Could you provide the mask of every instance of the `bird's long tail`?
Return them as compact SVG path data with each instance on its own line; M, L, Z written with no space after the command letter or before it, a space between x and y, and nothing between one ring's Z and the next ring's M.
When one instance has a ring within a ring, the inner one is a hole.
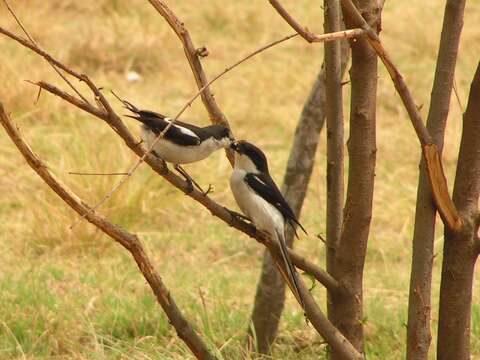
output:
M295 269L288 254L284 235L277 231L276 235L280 248L284 267L276 261L275 263L280 273L289 287L293 293L295 297L303 309L305 309L305 305L299 289L299 285L298 274Z

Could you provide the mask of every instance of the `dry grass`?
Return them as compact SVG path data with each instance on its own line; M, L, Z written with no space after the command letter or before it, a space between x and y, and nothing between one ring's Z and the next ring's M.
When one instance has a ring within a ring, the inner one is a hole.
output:
M192 358L169 326L131 260L118 246L85 222L70 232L69 228L76 217L46 187L25 164L5 135L0 137L0 209L1 221L0 286L0 358L125 359L183 359ZM188 316L224 359L241 359L249 356L242 351L242 339L247 323L263 248L228 228L173 189L144 166L101 210L103 214L141 236L165 281ZM34 1L11 1L27 27L43 47L80 71L87 72L97 83L144 107L174 115L195 91L194 82L176 37L146 1L90 0L79 1L49 0L38 7ZM419 150L413 131L386 72L381 68L378 92L378 156L374 216L365 274L365 299L369 359L403 359L408 286ZM0 74L3 84L0 97L36 151L65 182L93 204L100 199L118 179L110 177L81 177L68 175L68 171L124 171L135 159L105 125L44 93L35 105L36 90L23 79L60 81L43 61L1 37ZM270 50L232 72L214 85L215 96L228 116L237 136L258 143L268 153L275 180L281 181L295 124L322 59L322 46L308 46L298 38ZM265 2L235 2L190 0L171 3L188 26L197 45L206 45L211 53L204 63L210 77L254 48L292 32ZM386 2L382 36L426 116L443 9L437 0L408 4ZM273 358L314 359L325 349L290 297ZM469 2L456 76L461 104L465 104L469 86L480 51L478 40L479 3ZM311 234L324 232L325 175L325 139L324 135L302 220ZM187 167L201 183L215 185L214 198L229 206L234 206L226 182L230 169L221 151L204 162ZM452 184L461 126L461 109L453 98L444 154L447 174ZM322 10L319 2L284 0L286 5L315 32L322 32ZM322 262L323 246L312 237L298 242L299 251ZM480 306L473 306L473 352L480 357ZM200 102L195 103L184 117L205 125L209 121ZM437 306L442 236L439 228L433 303ZM18 30L2 7L0 23L7 28ZM141 81L129 83L125 75L132 70L142 75ZM316 292L323 303L324 292L317 288ZM203 307L199 293L206 299ZM437 315L433 310L434 329Z

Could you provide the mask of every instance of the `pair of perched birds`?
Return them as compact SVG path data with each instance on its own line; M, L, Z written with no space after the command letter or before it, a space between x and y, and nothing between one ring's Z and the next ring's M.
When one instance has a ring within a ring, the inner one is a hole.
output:
M228 127L218 124L201 127L179 121L172 122L170 118L158 113L146 110L141 110L123 99L122 101L126 108L135 115L126 115L142 123L141 130L141 138L149 149L154 143L152 150L154 154L163 160L174 165L175 169L184 177L193 191L193 183L203 192L200 187L185 171L180 165L199 161L204 159L216 150L223 148L231 148L234 152L234 167L230 180L230 188L239 207L246 217L255 225L257 229L265 232L279 243L285 270L277 263L277 267L303 308L304 304L298 285L298 276L288 254L285 239L285 224L294 227L298 225L305 233L305 230L298 221L293 211L284 198L269 173L267 160L265 155L258 147L244 140L236 141L233 137ZM157 141L157 137L168 127L167 131Z

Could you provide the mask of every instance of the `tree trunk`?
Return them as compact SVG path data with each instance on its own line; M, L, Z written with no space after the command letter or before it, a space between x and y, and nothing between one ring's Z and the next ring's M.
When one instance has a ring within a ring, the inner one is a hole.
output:
M474 265L478 255L478 224L479 220L478 203L480 188L480 104L478 100L480 96L480 62L471 85L467 108L463 120L463 128L453 194L453 200L462 217L463 225L459 231L445 231L445 240L441 282L437 354L439 360L448 359L465 360L470 359L470 326L472 295L472 289Z
M417 194L417 200L414 230L408 313L407 343L407 360L427 360L431 339L430 322L431 300L431 284L433 260L436 210L434 205L426 167L422 156ZM465 1L447 0L440 43L428 117L426 125L441 154L442 151L445 127L448 115L459 43L463 22L463 16Z
M343 220L344 192L344 129L343 108L341 58L341 44L337 42L325 43L326 100L327 136L327 193L326 216L326 236L327 240L326 257L326 270L335 277L335 250L340 240ZM324 33L340 31L341 27L340 14L341 13L339 0L324 0ZM332 310L333 302L330 293L327 293L327 307L329 320L334 322L333 316L336 312Z
M321 130L324 124L325 116L325 74L323 67L318 75L308 98L303 108L296 130L283 182L282 192L295 213L299 216L307 190L314 164L315 155ZM252 346L252 339L256 340L257 351L264 354L269 353L272 344L276 336L285 298L285 285L272 260L269 252L265 250L261 273L255 297L253 310L251 318L252 326L249 331L249 341ZM348 59L348 43L342 42L346 44L345 51L342 56L342 73L344 73ZM293 246L293 232L287 229L286 240L288 245Z
M332 294L331 317L334 324L355 347L358 351L363 352L364 340L362 321L363 317L363 270L371 220L376 156L376 134L375 130L376 116L377 62L377 55L364 38L351 42L352 52L352 67L350 71L351 83L351 93L350 136L348 143L349 163L349 173L342 235L336 251L334 275L344 288L344 292L337 294ZM377 0L359 0L357 5L365 20L375 29L379 28L380 10ZM333 353L331 358L336 359L342 358L337 354ZM346 16L345 21L349 29L349 20Z

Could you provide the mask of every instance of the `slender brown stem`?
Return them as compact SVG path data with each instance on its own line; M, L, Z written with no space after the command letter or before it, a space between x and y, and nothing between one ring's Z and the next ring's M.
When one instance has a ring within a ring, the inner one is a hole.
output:
M420 171L418 184L414 231L412 245L412 267L410 281L407 336L407 352L406 359L411 360L427 360L429 356L429 351L431 339L431 287L434 250L436 209L433 202L433 197L424 160L422 159L420 166ZM454 75L463 22L463 15L465 4L465 0L447 0L444 15L442 30L428 117L426 126L441 154L442 151L446 124L449 111L452 88L454 88Z
M29 33L24 26L17 16L13 9L7 0L3 0L3 1L7 8L10 13L13 17L24 33L35 47L39 48L39 47L37 43ZM82 100L88 104L89 104L89 102L76 88L65 76L66 75L62 74L55 64L46 59L49 64L53 69L71 88Z
M480 61L471 84L469 97L465 113L463 117L463 128L457 165L453 195L453 200L462 216L464 225L460 231L452 231L446 227L445 234L440 293L437 353L439 360L446 360L450 359L467 360L471 358L470 350L472 291L475 265L478 255L476 245L478 234L478 204L480 193L480 104L478 100L480 96Z
M335 250L334 269L334 275L344 287L346 291L340 294L331 294L332 305L329 309L332 321L353 345L358 351L363 352L364 344L364 328L362 322L364 312L363 305L363 275L367 247L370 231L375 178L376 154L376 111L378 59L373 49L369 45L364 36L355 42L351 42L352 54L352 65L350 70L351 88L350 113L350 129L348 145L349 166L348 171L348 181L341 237ZM370 24L374 24L379 20L378 2L374 0L359 0L359 4L362 8ZM333 351L332 360L342 359L341 355ZM346 27L351 26L346 18Z
M102 173L95 173L77 172L68 172L68 174L73 175L92 176L112 176L121 175L125 175L128 174L124 172L120 172Z
M10 119L0 102L0 121L9 136L30 166L60 198L66 202L71 208L120 244L130 252L151 288L153 293L180 337L190 349L197 359L211 360L216 359L209 351L205 344L187 321L176 304L170 292L164 284L158 272L156 271L137 236L128 232L119 226L111 223L105 218L95 213L87 204L68 188L59 181L48 169L47 165L40 160L23 139L17 128Z
M341 44L336 42L325 44L324 60L325 64L327 139L327 172L326 179L327 193L326 216L326 234L327 238L326 257L326 270L335 277L335 266L336 250L340 241L343 219L344 191L344 128L343 109L341 55ZM341 12L339 0L324 0L324 32L339 32L341 25ZM327 306L329 319L335 324L335 312L331 308L336 306L331 294L329 292Z
M186 57L189 63L199 89L205 86L208 82L202 65L199 58L199 53L194 45L189 33L184 24L166 4L164 1L158 0L148 0L150 4L154 7L167 22L176 34L182 43ZM201 93L202 100L211 118L214 123L223 123L228 125L228 121L216 102L215 98L208 87Z
M307 29L307 28L300 25L277 0L269 0L270 3L284 20L300 35L307 41L311 43L315 40L316 36Z

